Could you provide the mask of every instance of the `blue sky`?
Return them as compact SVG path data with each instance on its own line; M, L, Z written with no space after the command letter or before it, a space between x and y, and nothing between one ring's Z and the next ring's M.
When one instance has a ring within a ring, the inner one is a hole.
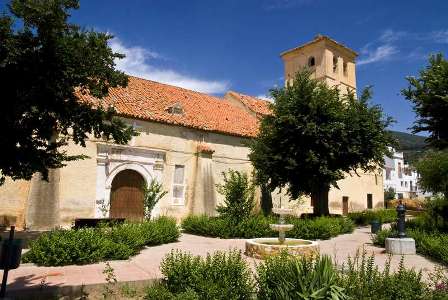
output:
M249 0L196 1L166 0L153 1L148 0L81 0L81 9L73 13L72 21L97 30L107 31L115 35L112 46L129 57L118 64L120 68L135 75L209 93L220 95L230 89L256 96L266 94L270 87L283 84L283 67L279 53L310 40L318 33L325 34L359 52L357 71L357 84L359 89L368 85L374 85L373 102L381 104L386 112L398 121L392 129L406 131L415 118L410 105L400 94L400 89L407 86L405 76L417 74L418 70L425 66L429 53L442 52L446 57L448 50L448 1L341 1L317 0Z

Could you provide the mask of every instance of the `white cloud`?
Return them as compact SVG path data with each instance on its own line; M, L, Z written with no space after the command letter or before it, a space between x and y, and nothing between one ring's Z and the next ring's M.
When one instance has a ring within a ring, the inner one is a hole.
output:
M113 38L110 43L111 48L115 51L126 55L125 59L116 60L117 68L128 74L147 79L205 93L215 94L218 93L223 93L229 89L229 82L223 81L205 80L193 77L187 74L183 74L171 69L166 69L161 67L157 67L151 64L151 60L156 59L160 59L162 56L158 53L138 46L130 47L125 46L118 38Z
M265 94L261 94L257 96L256 97L256 98L272 102L275 100L273 98Z
M446 30L433 31L430 35L429 35L434 42L441 43L448 43L448 29Z
M361 50L361 52L365 54L365 57L358 60L357 65L361 65L373 63L387 60L391 58L394 54L398 53L398 49L394 46L386 44L384 45L379 46L373 50L365 49Z
M379 40L385 43L389 43L408 37L410 34L408 32L402 31L397 31L389 29L387 30L385 30L380 37Z

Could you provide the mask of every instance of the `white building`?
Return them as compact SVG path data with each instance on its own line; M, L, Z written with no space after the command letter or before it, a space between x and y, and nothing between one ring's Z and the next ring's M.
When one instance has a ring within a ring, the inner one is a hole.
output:
M402 199L423 198L427 197L431 195L430 193L426 193L420 188L418 184L419 175L414 169L404 162L403 152L398 152L392 149L393 153L392 157L385 157L385 166L383 170L383 174L384 178L383 182L385 192L391 188L395 191L395 198Z

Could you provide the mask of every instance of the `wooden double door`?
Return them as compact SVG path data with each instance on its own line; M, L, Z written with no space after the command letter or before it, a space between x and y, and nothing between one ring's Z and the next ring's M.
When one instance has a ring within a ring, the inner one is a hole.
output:
M144 206L143 202L144 198L144 194L143 189L145 182L144 178L137 172L133 170L123 170L116 175L112 182L110 201L110 218L124 218L131 221L141 221L144 217Z

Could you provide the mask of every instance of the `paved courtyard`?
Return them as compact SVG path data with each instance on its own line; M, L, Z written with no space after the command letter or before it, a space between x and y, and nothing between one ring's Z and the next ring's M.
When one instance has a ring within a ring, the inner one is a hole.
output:
M196 236L183 233L178 242L144 249L140 254L127 261L115 261L109 262L115 271L116 278L121 282L149 280L161 277L159 266L164 256L173 249L180 249L197 255L201 255L218 250L239 249L244 251L244 239L221 239ZM39 267L32 264L23 264L18 269L10 271L8 282L8 290L20 290L30 288L40 288L46 286L62 287L100 284L105 282L105 278L102 272L105 267L104 263L79 266L75 265L60 267ZM357 228L352 234L345 234L329 240L319 242L321 254L326 254L331 256L341 263L349 256L353 256L358 249L365 248L368 253L374 253L378 265L383 265L389 255L384 253L384 249L371 245L370 232L368 227ZM407 255L405 259L405 266L420 269L425 273L433 270L435 263L419 255ZM401 256L393 256L392 261L392 268L396 268L400 260ZM246 258L253 267L258 262L251 258Z

